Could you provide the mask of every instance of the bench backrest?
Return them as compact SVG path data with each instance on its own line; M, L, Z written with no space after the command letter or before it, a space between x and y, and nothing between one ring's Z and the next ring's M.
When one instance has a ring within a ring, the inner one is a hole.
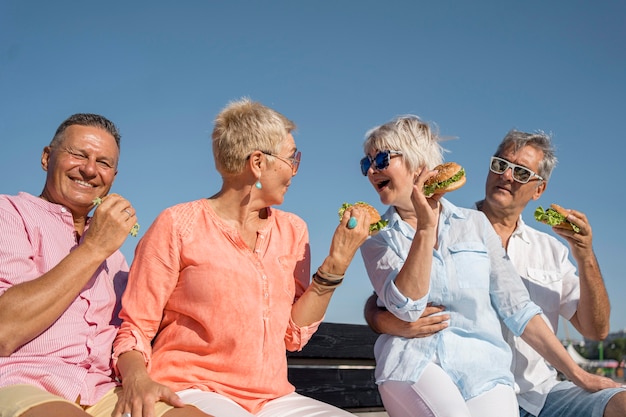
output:
M383 407L374 378L375 363L373 349L377 336L367 325L327 323L324 322L301 352L288 352L289 379L299 393L345 409L371 408L375 409Z

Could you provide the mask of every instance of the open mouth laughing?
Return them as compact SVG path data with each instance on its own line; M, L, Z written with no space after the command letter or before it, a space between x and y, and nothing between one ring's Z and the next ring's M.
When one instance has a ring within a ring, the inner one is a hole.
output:
M376 187L379 191L385 188L390 182L390 180L386 179L388 180L383 180L376 182Z

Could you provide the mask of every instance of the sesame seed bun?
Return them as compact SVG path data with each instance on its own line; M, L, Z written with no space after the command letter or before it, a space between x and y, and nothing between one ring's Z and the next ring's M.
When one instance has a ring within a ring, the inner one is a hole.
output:
M434 194L443 194L461 188L466 182L466 177L463 167L457 163L453 162L447 162L433 168L439 172L425 182L424 189L425 194L429 197Z
M380 221L381 217L377 209L372 206L371 205L364 202L358 202L354 204L354 207L358 207L367 210L368 213L370 217L370 225L374 225Z
M359 201L353 204L347 203L343 203L338 212L339 217L340 221L346 209L353 206L361 208L367 210L370 217L370 234L375 234L389 223L385 220L382 220L381 216L378 211L374 207L367 203L362 201Z

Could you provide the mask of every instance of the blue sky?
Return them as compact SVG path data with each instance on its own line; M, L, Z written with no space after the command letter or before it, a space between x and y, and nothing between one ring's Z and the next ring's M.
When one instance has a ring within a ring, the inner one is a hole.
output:
M442 1L188 1L184 2L146 1L123 2L2 0L0 12L0 193L41 192L44 176L38 158L60 122L73 113L95 111L115 121L122 133L122 159L114 190L132 201L144 231L161 210L174 204L210 196L219 189L220 180L215 171L209 143L213 118L231 100L248 96L282 112L298 124L295 139L303 154L301 168L280 208L297 213L309 223L314 269L326 255L337 220L337 210L342 203L365 200L384 210L375 193L358 168L365 131L398 115L412 113L436 124L442 135L456 138L445 143L448 158L466 166L468 184L447 197L459 206L470 206L483 196L488 159L507 130L546 131L553 135L560 161L543 197L524 214L527 222L535 224L531 217L535 206L555 203L585 212L593 225L594 245L612 301L611 331L626 329L626 279L623 266L626 249L623 222L624 186L611 184L612 178L622 178L625 150L623 127L626 91L626 4L622 1L484 1L480 2ZM362 305L372 291L359 254L349 269L345 284L335 292L326 321L363 324ZM122 250L131 261L137 239L129 238ZM548 227L536 223L539 229L552 233Z

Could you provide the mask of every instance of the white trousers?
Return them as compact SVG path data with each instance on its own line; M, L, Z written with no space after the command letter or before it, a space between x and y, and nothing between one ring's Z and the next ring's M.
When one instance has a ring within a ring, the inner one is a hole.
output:
M207 392L196 389L188 389L176 393L184 402L195 406L204 412L217 417L333 417L350 417L354 415L328 404L294 393L269 401L257 414L253 414L247 411L231 399L219 394L212 392Z
M419 380L414 384L398 381L388 381L379 385L379 391L386 409L390 417L519 417L518 403L513 388L505 385L498 385L490 390L465 402L458 388L446 373L436 363L429 363Z

